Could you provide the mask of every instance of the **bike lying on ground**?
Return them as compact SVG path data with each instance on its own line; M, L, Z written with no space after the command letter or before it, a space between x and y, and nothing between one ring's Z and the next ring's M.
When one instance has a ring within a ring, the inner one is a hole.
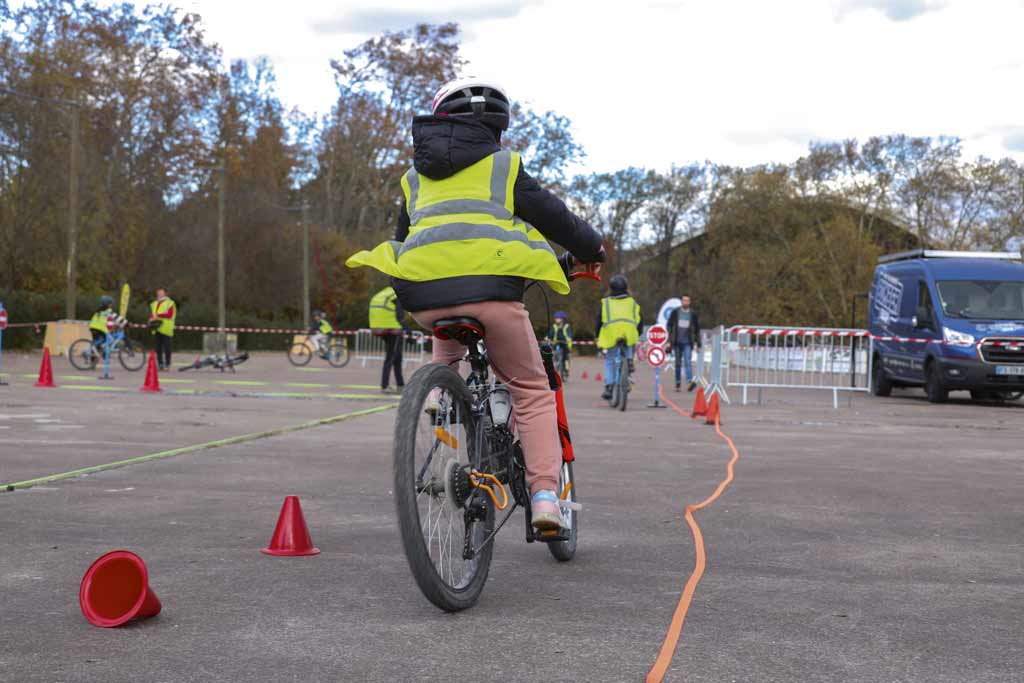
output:
M247 361L250 356L246 351L232 355L231 354L211 355L197 358L191 365L179 367L179 372L204 368L208 367L223 372L228 369L235 373L234 367Z
M633 361L628 356L628 347L624 339L620 339L614 348L616 356L612 366L613 372L605 379L611 387L611 395L608 399L609 405L614 409L625 411L627 407L628 398L632 385Z
M340 369L349 363L350 355L346 340L339 336L333 336L327 341L325 349L317 349L315 343L309 338L297 343L293 343L288 350L288 359L294 366L301 367L307 365L315 355L325 360L332 366Z
M123 328L109 334L111 344L110 353L111 358L116 357L124 369L131 371L136 371L142 368L146 361L145 349L141 343L127 338ZM68 359L72 366L81 371L91 371L104 362L106 339L102 338L95 341L90 338L81 338L72 343L68 350Z
M466 347L470 373L464 380L452 366L432 362L416 372L403 393L396 418L393 454L394 495L403 547L417 586L434 605L450 613L474 606L483 589L491 562L495 536L519 506L525 510L525 542L543 541L557 560L571 561L577 548L579 506L574 475L574 458L562 394L561 378L555 370L551 346L546 340L539 345L551 389L555 392L563 459L559 477L559 495L565 528L542 532L533 529L524 455L516 434L516 422L509 390L490 375L483 323L473 318L461 317L436 321L432 332L437 339L457 341ZM600 279L590 270L569 277Z

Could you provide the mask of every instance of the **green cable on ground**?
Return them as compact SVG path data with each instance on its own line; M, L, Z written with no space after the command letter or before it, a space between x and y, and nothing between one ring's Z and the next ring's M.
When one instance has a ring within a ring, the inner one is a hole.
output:
M393 409L398 404L387 404L331 417L323 418L295 425L278 428L261 432L246 434L127 459L12 483L0 484L0 491L11 491L28 488L38 485L159 459L276 436L339 422L358 417Z

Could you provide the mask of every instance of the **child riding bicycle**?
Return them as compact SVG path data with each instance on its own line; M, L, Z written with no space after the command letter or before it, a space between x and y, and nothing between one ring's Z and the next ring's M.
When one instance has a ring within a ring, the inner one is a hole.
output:
M562 361L566 374L569 370L569 361L573 343L573 336L571 328L568 322L567 314L563 311L557 311L554 315L554 321L552 326L547 335L547 339L552 343L556 350L562 351Z
M612 384L614 380L616 363L622 360L628 363L629 372L633 373L633 352L642 328L639 305L629 293L627 279L622 275L614 275L609 282L610 296L602 299L600 311L597 317L595 328L597 346L605 356L605 386L601 397L606 400L612 397ZM626 342L623 350L619 345L620 340Z
M329 337L334 331L333 327L327 319L324 311L318 309L313 311L313 320L308 331L311 336L311 341L317 353L322 357L326 357L328 351L327 346L327 341Z
M369 266L391 275L399 301L418 323L429 329L440 319L463 316L477 318L486 328L485 341L495 373L511 392L526 463L533 524L539 531L564 527L556 493L562 457L557 428L556 406L523 299L525 286L529 280L543 281L560 293L569 293L565 271L576 261L595 264L605 260L600 234L569 210L562 201L544 189L525 171L518 153L501 149L501 135L509 126L511 103L503 89L488 81L467 77L445 84L434 97L430 115L413 119L414 166L401 179L404 198L394 242L385 242L371 251L358 252L346 262L350 267ZM461 360L466 350L456 340L433 340L433 361L448 364ZM570 250L560 262L546 240L550 239Z

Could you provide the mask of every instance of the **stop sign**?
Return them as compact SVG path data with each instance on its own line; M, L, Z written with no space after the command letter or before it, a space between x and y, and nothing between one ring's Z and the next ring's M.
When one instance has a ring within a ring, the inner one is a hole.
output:
M648 341L656 346L661 347L668 341L668 331L664 326L658 325L654 325L648 329L647 334Z
M660 346L653 346L648 353L647 359L650 365L656 368L661 366L666 361L666 353Z
M117 327L117 322L115 317L112 315L107 317L106 325L108 332L114 332Z
M8 324L8 318L6 310L0 307L0 330L6 329Z

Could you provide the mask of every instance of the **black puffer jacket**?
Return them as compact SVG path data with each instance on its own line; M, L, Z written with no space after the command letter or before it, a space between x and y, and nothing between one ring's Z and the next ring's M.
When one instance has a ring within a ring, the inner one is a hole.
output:
M421 116L413 120L414 165L417 172L433 180L445 179L500 150L500 145L491 129L475 120ZM514 186L514 214L534 226L549 240L567 249L582 261L596 260L601 250L601 237L595 229L568 209L562 201L543 188L521 166ZM424 282L417 282L395 279L392 284L403 307L410 312L484 301L518 301L522 299L526 282L523 278L506 276L462 276ZM407 207L403 206L395 235L396 240L404 242L409 233L410 222Z

